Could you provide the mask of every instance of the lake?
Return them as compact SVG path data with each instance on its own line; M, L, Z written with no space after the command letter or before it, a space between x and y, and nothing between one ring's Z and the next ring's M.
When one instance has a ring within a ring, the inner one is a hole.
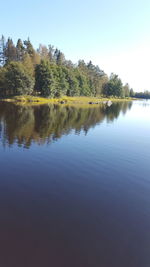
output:
M85 108L60 105L22 106L1 102L0 107L0 246L0 267L109 267L150 267L150 101L135 101L133 102L116 102L109 107L105 105L90 106Z

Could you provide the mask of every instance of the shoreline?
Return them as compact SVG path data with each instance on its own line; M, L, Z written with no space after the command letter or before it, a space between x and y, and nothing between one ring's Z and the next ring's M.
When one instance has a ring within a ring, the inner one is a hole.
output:
M129 101L136 100L135 98L130 98L132 97L126 98L117 98L109 97L111 98L105 97L86 97L82 96L76 97L77 96L72 97L66 96L58 98L49 98L33 96L15 96L13 97L0 99L0 101L5 102L9 102L22 105L33 105L52 104L56 104L79 105L85 105L91 106L101 104L107 104L107 103L111 104L111 102L125 101Z

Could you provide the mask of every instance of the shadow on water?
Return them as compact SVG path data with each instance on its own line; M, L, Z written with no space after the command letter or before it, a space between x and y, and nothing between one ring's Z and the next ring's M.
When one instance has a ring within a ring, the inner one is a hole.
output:
M90 128L100 123L105 120L109 123L113 121L119 117L120 113L125 114L132 106L132 102L119 102L113 103L110 107L103 105L96 107L81 108L81 107L53 105L25 106L16 105L11 103L6 103L2 102L0 105L0 135L3 145L11 145L17 142L19 146L22 145L27 148L29 148L33 141L39 144L49 143L58 139L65 134L69 134L73 129L77 135L82 131L87 134Z

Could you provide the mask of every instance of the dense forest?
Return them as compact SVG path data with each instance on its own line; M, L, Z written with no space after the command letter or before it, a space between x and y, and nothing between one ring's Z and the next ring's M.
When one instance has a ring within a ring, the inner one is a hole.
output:
M64 54L58 49L51 45L47 46L40 44L38 49L35 50L29 38L23 41L19 38L16 45L10 37L6 41L3 35L0 40L0 97L9 97L19 95L40 95L46 97L59 97L64 95L71 96L98 96L102 95L106 96L127 97L136 95L132 89L130 89L128 84L123 85L122 81L117 75L113 73L108 77L103 70L102 70L97 66L93 65L91 61L87 63L80 59L77 64L73 64L71 61L66 59Z

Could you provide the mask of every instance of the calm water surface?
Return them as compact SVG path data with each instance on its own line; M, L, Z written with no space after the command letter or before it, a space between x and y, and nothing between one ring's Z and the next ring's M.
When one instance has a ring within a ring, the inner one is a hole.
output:
M10 103L0 103L0 267L117 267L150 267L150 102L142 101L134 102L116 103L109 107L91 107L84 109L80 108L48 105L32 107L16 106Z

